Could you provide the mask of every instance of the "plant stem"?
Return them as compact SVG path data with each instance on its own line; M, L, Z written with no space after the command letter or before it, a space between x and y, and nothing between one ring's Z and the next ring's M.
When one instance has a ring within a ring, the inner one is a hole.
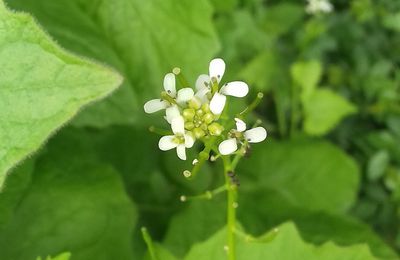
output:
M156 255L152 239L151 238L145 227L142 227L141 230L143 238L148 248L149 253L151 260L158 260L158 257Z
M227 246L227 250L228 260L236 260L235 242L236 218L237 197L237 193L236 186L231 184L230 177L228 176L228 172L232 171L232 165L229 157L224 156L222 157L224 168L225 181L227 188Z
M291 112L290 137L292 137L293 138L295 134L297 129L298 117L298 110L299 106L298 93L298 86L297 86L293 83L291 87Z

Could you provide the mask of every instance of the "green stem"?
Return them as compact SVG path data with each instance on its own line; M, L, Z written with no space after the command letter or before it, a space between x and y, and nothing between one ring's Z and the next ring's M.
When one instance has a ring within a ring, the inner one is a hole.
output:
M215 196L227 190L228 187L225 185L222 186L217 188L213 190L209 190L201 194L193 196L188 196L182 195L179 199L183 202L200 199L211 199Z
M243 118L251 112L258 106L262 99L263 99L264 95L262 92L259 92L256 97L253 101L244 111L240 112L237 116L239 118Z
M223 156L222 158L224 167L225 183L227 187L227 222L227 250L228 260L236 260L235 237L236 216L237 198L237 193L236 186L230 183L230 177L228 176L228 172L232 171L232 167L231 162L229 157Z
M174 75L175 73L177 80L178 78L178 81L182 88L184 88L189 87L189 83L188 82L184 76L181 71L181 69L176 67L172 71Z
M156 255L154 247L153 242L146 228L144 227L142 227L141 230L143 238L148 248L149 253L152 260L159 260L157 256Z
M290 137L292 137L295 135L296 131L297 124L298 120L298 90L297 92L298 87L294 84L292 84L291 89L291 116L290 133Z

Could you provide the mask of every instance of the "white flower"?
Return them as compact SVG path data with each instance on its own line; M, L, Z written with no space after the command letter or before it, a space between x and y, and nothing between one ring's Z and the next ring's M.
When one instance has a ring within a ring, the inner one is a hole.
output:
M178 115L177 110L179 110L176 104L183 104L187 102L193 98L194 94L194 90L190 88L186 88L180 89L177 93L176 88L176 83L175 76L172 72L165 75L163 84L166 95L168 95L174 103L169 102L168 100L162 99L153 99L149 101L144 104L144 111L147 113L153 113L166 108L166 118L169 123L171 123L171 119L177 115Z
M176 148L178 157L182 160L186 160L186 153L185 148L191 148L194 144L194 138L184 130L184 120L182 116L177 116L171 120L171 127L174 135L163 136L159 141L159 147L162 151L166 151L171 149Z
M327 0L308 0L308 4L306 7L306 12L311 14L324 13L328 13L332 11L333 9L333 7L331 3Z
M226 100L226 95L237 97L242 97L246 96L249 90L248 86L245 82L239 81L235 81L224 84L217 93L215 93L210 102L210 109L213 114L217 115L221 114L225 106ZM202 98L201 94L204 92L208 93L211 89L212 79L216 79L219 84L222 78L225 71L225 64L223 60L219 58L211 60L209 67L209 76L205 75L201 75L196 82L197 95Z
M236 124L236 130L233 130L233 132L232 137L228 139L221 142L218 148L220 153L223 155L228 155L234 153L238 148L237 144L240 138L244 138L247 142L252 143L257 143L261 142L266 139L267 135L267 134L266 130L262 127L256 127L252 129L245 131L246 130L246 126L245 122L237 118L235 118Z
M225 63L221 58L216 58L211 61L209 65L209 75L203 74L198 77L195 84L197 92L196 92L195 96L199 98L203 103L207 101L207 95L211 92L212 80L214 77L219 84L224 74L225 70ZM248 85L241 81L235 81L224 84L219 91L220 92L215 93L211 100L210 105L210 109L213 114L217 115L221 114L224 108L226 101L226 95L238 97L243 97L247 95L248 91Z

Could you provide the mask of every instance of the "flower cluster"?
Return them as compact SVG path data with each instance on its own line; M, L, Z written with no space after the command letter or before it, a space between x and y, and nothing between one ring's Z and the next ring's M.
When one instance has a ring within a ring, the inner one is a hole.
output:
M231 154L238 150L238 144L246 145L263 141L267 135L266 130L262 127L256 127L246 131L246 123L239 118L235 118L236 124L236 129L225 131L226 126L222 124L220 119L225 107L228 95L239 98L244 97L248 94L249 89L247 83L240 81L236 81L220 84L225 71L225 64L222 59L218 58L210 62L208 75L204 74L200 75L196 81L195 86L196 93L191 87L186 87L182 88L177 91L176 84L176 76L180 73L180 69L174 69L174 73L167 73L164 79L164 90L161 94L161 98L150 100L144 106L145 113L153 113L161 110L165 110L165 119L171 126L172 133L162 137L159 141L159 148L164 151L170 150L176 148L177 154L180 159L186 160L186 148L191 148L197 140L204 141L211 137L216 137L220 139L218 150L221 155L226 155Z
M331 3L327 0L307 0L308 4L307 3L306 9L307 13L312 14L325 13L329 13L333 11L333 7Z

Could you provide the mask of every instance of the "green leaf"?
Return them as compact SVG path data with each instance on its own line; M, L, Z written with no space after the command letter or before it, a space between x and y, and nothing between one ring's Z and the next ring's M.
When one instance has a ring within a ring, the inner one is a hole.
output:
M327 133L331 130L345 117L351 114L356 113L357 109L354 105L345 99L341 96L328 89L318 89L311 94L307 100L303 100L304 114L305 115L304 128L305 132L311 135L323 135Z
M383 26L389 29L391 29L395 31L400 32L400 12L396 12L398 13L391 14L384 16L383 22Z
M263 17L263 26L265 31L269 34L279 36L286 33L292 29L297 29L298 25L301 21L305 13L304 11L304 7L302 4L284 3L272 5L267 8Z
M248 84L261 91L267 91L273 88L282 74L281 68L279 65L279 59L276 54L274 50L265 50L249 62L240 73L240 75Z
M177 260L177 258L161 245L157 243L155 243L154 245L153 243L153 248L155 255L157 258L155 259L151 257L149 253L148 253L144 256L144 260Z
M345 211L351 207L356 197L359 183L359 170L354 160L329 142L305 139L279 142L270 139L264 143L252 145L252 157L240 163L237 172L243 187L246 187L246 192L242 192L244 197L247 192L259 192L276 197L284 197L293 205L304 209L315 210L321 210L341 212Z
M0 140L0 189L5 178L6 172L16 164L30 154L38 149L49 136L74 116L83 106L106 96L116 89L121 82L121 77L110 69L101 66L87 61L67 53L56 45L39 27L28 14L16 13L7 10L2 2L0 2L0 93L0 119L1 123Z
M110 98L85 110L73 123L82 126L86 125L102 127L112 124L143 123L143 104L149 99L158 97L162 89L162 78L175 67L181 67L187 79L194 85L198 73L207 71L209 61L219 49L219 43L211 21L213 8L207 1L175 0L151 0L147 1L133 0L100 1L94 0L62 0L58 1L38 0L14 0L8 2L12 7L33 13L55 39L65 47L78 53L107 63L118 69L125 78L125 84Z
M52 142L46 151L37 159L30 184L22 193L13 209L12 216L4 225L0 226L0 238L1 258L5 260L19 260L34 259L40 255L44 256L57 254L64 251L71 252L73 259L79 260L96 259L134 259L131 242L133 229L136 219L136 212L126 194L121 180L113 168L94 159L91 155L60 141L56 143ZM7 184L0 196L0 202L8 198L9 188Z
M69 260L71 256L72 255L68 252L64 253L58 255L54 257L49 257L51 256L46 257L45 260ZM37 260L42 260L42 258L40 257L38 257Z
M380 150L375 153L370 159L367 166L367 175L369 180L375 181L382 177L389 164L390 160L390 156L388 152L385 150Z
M182 257L190 248L193 244L207 239L211 235L219 230L225 224L225 202L221 199L223 196L207 201L201 200L189 202L189 205L182 211L174 215L171 221L164 240L164 245L176 255Z
M238 260L253 259L269 259L290 260L295 259L320 260L349 259L356 260L378 259L371 255L368 247L364 244L355 245L347 247L340 247L331 242L318 246L306 243L302 239L293 223L288 222L277 227L277 234L272 240L264 242L263 241L249 242L240 236L237 237L236 250ZM226 258L226 254L223 249L226 242L226 231L224 228L208 240L200 244L194 245L184 260L211 259L222 259ZM264 236L270 236L267 232Z
M295 223L305 241L320 244L331 241L341 246L348 246L360 243L367 243L374 255L383 259L397 259L396 253L380 238L373 232L369 226L353 218L342 215L319 212L306 211L300 208L292 208L291 203L283 197L279 198L269 197L268 191L264 197L257 193L247 196L242 193L240 197L245 196L246 200L240 200L238 211L238 221L249 231L254 234L261 234L264 230L273 228L283 222L290 220ZM172 219L164 243L164 245L178 256L182 256L189 250L191 245L198 243L203 241L225 225L225 211L226 204L218 200L214 199L210 201L192 201L185 210L175 215Z
M302 91L302 98L307 99L315 91L316 87L322 76L322 67L319 61L315 61L298 62L294 63L291 68L291 73L293 81L301 87Z

